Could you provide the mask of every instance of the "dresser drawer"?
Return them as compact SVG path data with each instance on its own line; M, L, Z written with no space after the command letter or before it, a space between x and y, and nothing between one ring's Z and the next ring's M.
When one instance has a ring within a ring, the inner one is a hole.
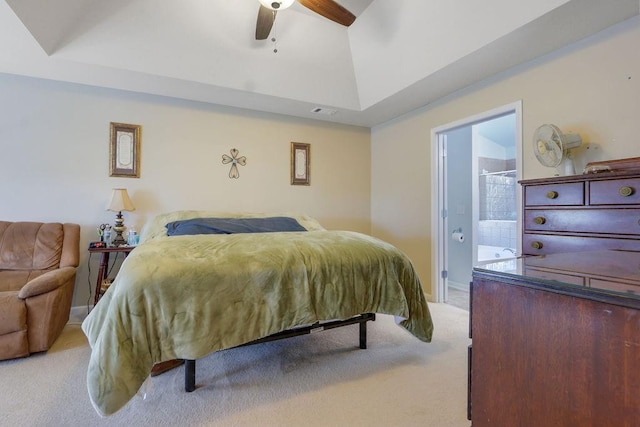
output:
M619 205L640 204L640 178L622 179L598 181L591 182L589 187L590 205Z
M598 288L612 290L618 292L632 294L636 295L640 295L640 286L628 283L610 281L608 280L595 279L591 278L589 281L589 285L594 288Z
M579 206L584 204L584 182L572 183L548 184L525 186L525 206L542 206L546 205L555 206Z
M540 231L598 233L632 235L640 235L640 209L573 209L559 210L550 209L544 210L538 209L524 211L524 221L523 225L525 230Z
M640 251L640 240L636 239L622 239L557 235L552 235L525 233L522 240L522 255L537 255L567 252L579 252L600 250L607 249L616 249Z
M584 286L585 277L584 277L567 274L560 273L531 268L525 268L523 273L527 276L539 278L547 280L552 280L564 283L575 284L573 285Z

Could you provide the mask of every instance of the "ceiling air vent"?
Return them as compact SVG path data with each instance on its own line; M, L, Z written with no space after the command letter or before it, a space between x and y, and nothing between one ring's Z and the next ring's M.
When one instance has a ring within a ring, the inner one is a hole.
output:
M312 113L326 115L333 115L337 113L337 110L323 107L316 107L311 110Z

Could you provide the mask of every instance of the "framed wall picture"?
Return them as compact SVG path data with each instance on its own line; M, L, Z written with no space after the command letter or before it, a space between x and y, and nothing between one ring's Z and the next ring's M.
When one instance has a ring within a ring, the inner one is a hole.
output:
M310 144L291 142L291 185L310 185Z
M141 125L136 125L110 122L110 176L115 177L128 177L139 178L140 174L139 166L140 164L140 143Z

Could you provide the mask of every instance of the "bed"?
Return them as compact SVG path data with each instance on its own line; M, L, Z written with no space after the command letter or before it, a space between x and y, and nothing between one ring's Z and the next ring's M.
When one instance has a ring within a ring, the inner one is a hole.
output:
M157 216L143 227L140 243L124 261L112 285L81 325L92 349L87 376L88 391L94 408L103 416L115 413L133 397L149 375L154 364L173 359L196 360L216 351L235 347L322 322L348 321L366 313L394 314L399 325L422 341L431 342L433 325L421 285L409 259L395 247L381 240L356 232L326 230L314 219L304 215L281 215L276 217L292 220L305 231L260 230L256 232L239 231L232 234L198 234L198 230L170 235L176 224L219 218L234 220L274 218L264 214L236 214L194 211L180 211Z

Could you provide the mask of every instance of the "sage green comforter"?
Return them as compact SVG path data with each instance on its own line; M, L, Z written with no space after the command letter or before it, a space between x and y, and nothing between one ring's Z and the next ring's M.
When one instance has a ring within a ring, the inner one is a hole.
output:
M325 320L344 319L366 312L391 314L403 319L399 324L425 343L431 340L433 326L421 285L408 258L392 245L356 232L328 231L310 224L308 217L299 222L312 231L221 235L163 236L158 224L143 232L143 242L126 258L113 284L82 324L92 350L87 379L91 401L100 415L109 415L117 411L133 397L148 376L155 363L176 358L196 359L218 350L230 348L284 330ZM182 216L161 216L159 224Z

